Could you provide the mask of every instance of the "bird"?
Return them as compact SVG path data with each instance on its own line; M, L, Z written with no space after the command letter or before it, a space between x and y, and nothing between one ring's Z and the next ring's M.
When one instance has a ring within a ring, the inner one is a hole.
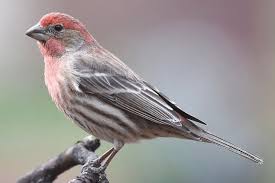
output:
M217 136L201 127L206 123L185 112L160 91L138 75L117 57L98 43L94 37L90 34L85 25L75 18L67 14L58 12L52 12L43 16L38 23L33 26L26 31L26 35L36 40L41 53L44 58L44 73L45 83L51 97L57 108L82 129L97 138L113 144L112 148L99 157L95 160L103 167L106 168L117 153L125 144L137 142L141 140L152 139L159 137L168 137L185 139L208 143L217 145L244 157L256 163L262 164L263 160L259 157L252 154Z

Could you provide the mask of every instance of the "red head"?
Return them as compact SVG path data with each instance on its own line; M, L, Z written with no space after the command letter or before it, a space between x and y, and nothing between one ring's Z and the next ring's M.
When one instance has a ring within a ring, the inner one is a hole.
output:
M51 13L44 15L41 19L38 24L29 29L26 34L34 39L38 40L41 51L44 56L46 55L55 56L60 56L65 53L69 51L75 51L86 45L90 45L96 42L94 39L86 29L84 25L78 20L69 15L64 14L60 13Z

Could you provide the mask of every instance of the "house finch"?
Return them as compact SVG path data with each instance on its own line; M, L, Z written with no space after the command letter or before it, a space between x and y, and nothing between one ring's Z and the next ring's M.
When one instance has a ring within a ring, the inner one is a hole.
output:
M263 160L218 137L196 125L195 122L205 124L205 123L198 119L186 113L167 97L136 74L118 58L101 46L87 30L83 24L78 20L68 15L60 13L49 13L41 18L40 22L29 29L26 34L32 38L37 40L41 52L44 57L45 69L45 82L48 89L49 93L57 107L62 111L82 129L100 139L113 143L113 148L97 159L100 164L106 167L117 152L122 148L125 143L131 143L136 142L142 139L150 139L158 137L173 137L210 143L218 145L253 161L257 163L263 163Z

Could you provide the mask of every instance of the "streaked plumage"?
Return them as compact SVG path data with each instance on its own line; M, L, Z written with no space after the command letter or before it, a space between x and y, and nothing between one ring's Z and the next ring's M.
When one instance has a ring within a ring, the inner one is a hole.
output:
M149 139L157 137L174 137L194 140L216 144L222 146L255 162L262 163L261 159L206 131L194 123L196 122L204 124L202 121L184 112L165 96L137 75L121 61L116 57L97 43L93 37L86 30L83 24L77 20L67 15L58 13L52 13L43 17L40 21L40 25L46 33L47 38L34 38L39 40L39 45L45 61L45 81L50 94L58 108L61 110L79 126L88 133L92 134L98 138L105 140L112 143L117 151L126 143L131 143L143 139ZM56 24L64 26L63 32L52 30Z

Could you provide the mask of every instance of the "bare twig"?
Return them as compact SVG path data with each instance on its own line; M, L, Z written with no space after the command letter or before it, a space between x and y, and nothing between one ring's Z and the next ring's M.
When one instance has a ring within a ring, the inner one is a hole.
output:
M86 137L81 141L78 142L57 156L51 159L47 162L41 165L25 175L18 180L17 183L52 183L57 177L59 175L71 168L77 165L83 165L89 162L91 163L98 156L94 152L100 145L100 141L97 139L91 139L90 137ZM94 166L87 168L83 168L80 175L74 179L69 182L72 183L108 183L108 181L103 170L98 172L92 170L92 168L98 168L100 165L92 164Z

